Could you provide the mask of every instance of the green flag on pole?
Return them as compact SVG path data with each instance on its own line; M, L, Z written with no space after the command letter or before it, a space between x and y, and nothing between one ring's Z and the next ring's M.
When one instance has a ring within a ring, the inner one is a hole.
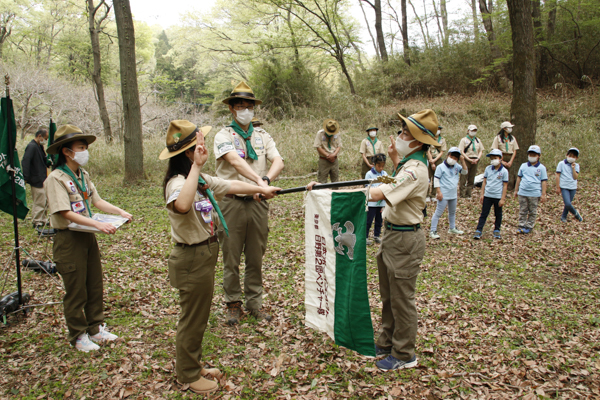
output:
M54 123L51 117L49 127L48 147L49 147L54 143L54 139L56 131L57 130L55 122ZM58 160L58 154L53 155L47 154L48 158L52 164L52 166L56 165Z
M15 173L15 181L17 208L17 217L21 219L25 218L29 210L26 203L26 195L25 184L17 151L15 147L16 139L16 127L12 100L8 98L2 98L0 101L0 210L1 210L13 216L12 189L10 168L11 164L10 155L10 150L14 150L13 157L13 162Z

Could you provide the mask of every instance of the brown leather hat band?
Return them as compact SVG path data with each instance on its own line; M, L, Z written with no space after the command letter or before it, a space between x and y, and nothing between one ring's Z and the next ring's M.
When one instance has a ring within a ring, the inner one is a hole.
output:
M75 133L70 133L62 136L54 140L53 144L59 143L60 142L74 137L78 135L82 135L83 136L84 134L80 132L73 132ZM83 138L82 140L84 140Z
M169 146L167 146L167 149L171 152L177 151L193 141L196 137L196 132L197 134L198 129L195 130L189 135L184 139L183 140L178 142L173 145Z
M239 97L243 96L244 97L248 97L255 98L255 97L253 93L241 92L234 92L232 93L231 93L230 97Z

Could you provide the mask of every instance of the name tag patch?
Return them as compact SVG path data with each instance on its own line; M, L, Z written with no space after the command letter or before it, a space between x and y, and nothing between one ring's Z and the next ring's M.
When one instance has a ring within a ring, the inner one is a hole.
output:
M71 205L73 212L81 214L83 211L85 211L85 206L83 201L78 201L76 202L71 202Z
M226 143L222 143L217 146L217 152L220 154L224 154L231 151L234 151L235 149L232 143L230 142L224 142Z

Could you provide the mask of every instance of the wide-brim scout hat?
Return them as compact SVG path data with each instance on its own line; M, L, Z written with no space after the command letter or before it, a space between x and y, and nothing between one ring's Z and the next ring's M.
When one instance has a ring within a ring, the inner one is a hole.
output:
M533 152L541 155L541 149L540 147L536 145L533 145L529 147L528 152Z
M460 158L461 154L460 149L457 147L452 147L448 150L448 154L450 155L454 155Z
M85 134L77 127L73 125L67 124L59 127L55 134L53 144L49 146L46 150L47 154L58 154L60 148L66 144L77 140L81 140L86 141L88 145L92 143L96 140L96 136L89 134Z
M399 114L398 115L406 124L414 139L422 143L437 147L441 147L441 143L438 143L435 133L437 131L439 124L437 117L434 111L430 109L426 109L406 117Z
M228 98L224 99L222 102L225 104L229 105L230 100L237 98L242 99L254 101L254 105L258 105L262 104L262 101L256 98L254 94L252 89L242 80L233 90Z
M497 149L493 149L485 156L487 157L496 156L503 157L503 154L501 150Z
M327 135L331 136L336 134L338 133L340 128L338 122L332 119L326 119L323 124L323 129Z
M380 129L376 127L371 127L367 129L366 128L366 132L370 132L368 131L374 130L378 131Z
M166 143L166 148L159 154L159 160L163 160L168 159L177 155L196 145L196 135L195 131L197 126L189 121L185 120L175 120L170 122L167 132ZM209 133L213 126L205 126L200 129L204 137Z
M263 123L257 118L253 118L251 121L253 126L256 127L263 125Z

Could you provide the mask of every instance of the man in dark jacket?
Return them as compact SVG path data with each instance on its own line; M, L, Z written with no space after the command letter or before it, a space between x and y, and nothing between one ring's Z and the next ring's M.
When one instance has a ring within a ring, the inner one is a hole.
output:
M27 146L25 150L21 165L25 181L30 185L31 189L33 202L32 213L33 227L40 228L48 223L46 208L46 199L43 184L47 176L47 169L51 164L43 147L47 143L48 135L48 130L41 129L36 132L35 137Z

